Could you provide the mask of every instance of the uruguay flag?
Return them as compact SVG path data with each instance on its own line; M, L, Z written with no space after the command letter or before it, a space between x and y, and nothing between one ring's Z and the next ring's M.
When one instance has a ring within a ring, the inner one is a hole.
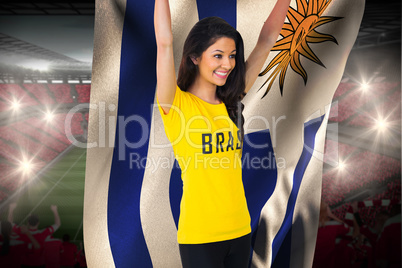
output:
M154 1L124 0L100 0L96 2L94 53L89 126L84 211L84 243L89 267L181 267L176 234L182 188L180 174L169 142L166 137L160 115L155 107L156 69L156 46L153 24ZM311 267L318 224L324 144L331 99L341 79L346 61L357 35L364 8L364 0L293 0L281 33L256 83L244 99L245 135L243 154L243 181L252 223L252 246L251 267ZM220 16L238 29L244 38L246 58L255 45L260 29L275 4L275 0L171 0L176 65L180 63L181 51L186 36L196 21L207 16Z

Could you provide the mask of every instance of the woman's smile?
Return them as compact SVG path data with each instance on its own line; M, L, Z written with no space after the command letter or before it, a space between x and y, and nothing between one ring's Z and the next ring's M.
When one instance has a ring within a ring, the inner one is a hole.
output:
M226 79L227 77L230 72L228 71L214 71L214 74L220 78L222 79Z

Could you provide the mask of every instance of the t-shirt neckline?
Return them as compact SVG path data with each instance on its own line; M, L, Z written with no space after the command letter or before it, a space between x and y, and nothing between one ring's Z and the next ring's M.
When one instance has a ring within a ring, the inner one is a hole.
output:
M204 100L190 92L186 91L186 92L190 94L204 103L205 103L209 105L215 106L224 105L224 102L221 101L221 103L217 104L210 103Z

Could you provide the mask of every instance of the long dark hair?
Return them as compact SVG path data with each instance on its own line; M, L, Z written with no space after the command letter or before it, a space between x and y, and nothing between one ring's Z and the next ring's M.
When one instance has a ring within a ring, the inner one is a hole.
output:
M177 84L181 90L186 91L193 84L198 73L198 66L194 64L191 58L199 58L207 48L216 42L218 38L225 37L230 38L234 40L236 45L235 67L231 72L226 81L225 85L221 86L217 86L217 97L225 104L229 116L236 125L241 130L241 141L243 140L244 134L244 118L242 114L244 107L241 101L245 94L245 71L244 48L243 40L239 32L223 19L218 17L208 17L197 22L191 30L184 44L182 59L179 70Z

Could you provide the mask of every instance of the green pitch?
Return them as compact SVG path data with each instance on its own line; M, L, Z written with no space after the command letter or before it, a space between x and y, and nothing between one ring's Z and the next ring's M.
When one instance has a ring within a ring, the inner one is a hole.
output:
M83 240L83 208L84 186L86 155L86 149L74 147L59 161L53 165L50 169L30 183L26 189L18 195L17 204L14 215L14 222L19 223L26 223L26 219L30 213L37 214L40 220L39 229L44 228L54 223L54 218L50 206L54 204L58 206L58 210L61 220L61 226L54 234L54 238L62 238L63 234L69 234L72 242L78 242ZM3 219L7 215L2 215ZM7 209L4 214L8 211Z

